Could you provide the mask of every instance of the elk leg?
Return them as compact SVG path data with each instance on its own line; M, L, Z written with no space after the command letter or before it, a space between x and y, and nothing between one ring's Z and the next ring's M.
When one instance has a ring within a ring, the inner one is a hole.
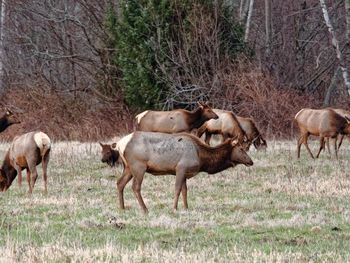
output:
M303 142L303 136L302 136L298 139L297 144L297 158L300 158L300 151L301 145Z
M311 151L308 146L307 142L308 136L308 134L307 134L303 136L303 141L306 148L309 153L314 160L314 157Z
M183 199L184 207L187 211L188 208L187 195L187 185L186 180L187 182L186 178L183 183L182 188L181 190Z
M320 144L320 147L318 153L317 152L316 158L318 158L320 153L323 148L325 143L324 142L324 137L320 136L319 140Z
M32 194L31 179L31 174L29 169L25 170L27 171L27 180L29 188L30 195L31 194Z
M45 191L46 195L48 193L47 190L47 165L49 161L49 152L47 152L43 158L42 162L43 176L45 188Z
M340 136L339 146L338 144L338 149L339 151L340 147L342 144L344 137L344 136L342 133Z
M19 166L15 161L13 165L16 171L17 171L18 181L19 186L19 190L21 190L22 178L22 170L20 166Z
M125 209L124 202L123 192L126 185L131 179L132 177L132 175L130 171L129 167L126 166L123 171L123 173L121 177L117 180L117 187L119 199L119 206L121 210L123 210Z
M18 180L19 190L21 190L22 180L22 173L17 171L18 175Z
M184 183L186 179L184 173L184 172L179 169L178 169L176 173L175 190L174 204L173 209L176 210L177 210L179 196L182 189ZM187 195L186 198L187 200Z
M211 133L210 134L207 130L205 133L205 143L209 145L210 145Z
M144 165L132 164L135 166L131 169L131 173L133 176L132 190L133 190L136 197L140 206L144 213L148 213L148 211L146 206L141 195L141 187L143 179L144 174L146 170L146 167L142 166Z
M307 142L308 134L306 134L302 135L298 140L297 147L297 157L300 158L300 154L301 146L304 142L304 144L307 150L310 154L312 158L314 158L313 155L308 147Z
M36 168L36 166L34 165L28 165L30 166L29 169L30 172L32 176L31 181L31 189L29 190L33 190L34 188L34 186L36 182L38 175Z
M338 155L337 140L337 135L334 139L335 156L337 160L338 159Z
M203 127L205 126L201 126L201 127L197 129L197 137L200 138L202 138L200 137L204 134L202 133L205 133L205 129Z
M330 148L329 144L330 138L327 137L325 142L328 150L328 153L331 154Z
M141 186L143 178L134 177L133 180L132 189L134 192L140 206L144 213L148 213L148 210L145 204L141 195Z

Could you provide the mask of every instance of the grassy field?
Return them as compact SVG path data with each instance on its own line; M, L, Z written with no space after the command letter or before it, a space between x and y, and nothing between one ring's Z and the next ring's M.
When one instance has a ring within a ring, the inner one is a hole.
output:
M270 141L267 152L250 151L254 163L253 167L240 166L215 175L202 173L188 181L189 211L184 211L181 197L178 212L172 212L174 185L174 176L158 177L146 174L142 188L142 194L150 213L144 216L128 183L125 192L126 211L121 212L118 207L118 199L115 179L121 175L121 168L107 168L100 161L100 146L96 143L57 142L53 145L48 174L48 195L44 194L42 171L39 167L39 177L31 197L28 193L28 187L24 177L21 192L16 179L8 191L0 194L0 262L350 262L350 158L349 141L345 142L340 152L338 161L323 153L319 160L312 160L303 146L301 160L296 160L296 141ZM9 144L0 144L0 159L4 157ZM316 152L317 142L311 142L311 149Z

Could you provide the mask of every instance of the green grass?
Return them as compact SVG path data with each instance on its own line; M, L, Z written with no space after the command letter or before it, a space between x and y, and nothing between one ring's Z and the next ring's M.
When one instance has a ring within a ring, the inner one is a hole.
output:
M125 190L125 211L119 211L116 181L123 169L105 167L100 161L100 149L98 144L58 143L53 145L48 174L48 196L44 192L41 167L39 177L31 197L28 193L28 187L25 179L20 192L16 179L8 191L0 194L0 262L140 262L346 262L350 261L350 158L349 143L345 142L340 151L338 161L323 152L318 160L312 160L304 148L300 159L296 159L296 141L273 141L266 152L249 151L254 163L252 167L239 166L215 175L200 174L188 181L189 211L184 211L181 197L178 212L172 212L174 185L174 177L145 175L141 193L150 212L147 216L142 213L129 183ZM0 157L4 157L9 144L1 144ZM311 149L316 152L318 143L310 141Z

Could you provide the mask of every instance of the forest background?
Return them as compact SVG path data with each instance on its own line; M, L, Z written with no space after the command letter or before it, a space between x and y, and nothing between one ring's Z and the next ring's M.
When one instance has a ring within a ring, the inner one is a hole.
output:
M298 134L294 116L302 108L338 107L350 110L348 89L343 77L349 68L350 60L350 0L328 0L322 11L322 0L201 0L170 1L164 0L57 0L2 0L0 22L0 82L1 104L8 107L20 117L22 123L11 127L1 135L3 139L9 139L16 133L39 129L45 131L55 140L102 140L133 131L134 115L146 109L169 110L179 108L194 110L198 101L209 101L212 107L230 110L241 116L253 118L264 135L271 138L292 138ZM325 8L328 13L334 31L330 32L325 20Z

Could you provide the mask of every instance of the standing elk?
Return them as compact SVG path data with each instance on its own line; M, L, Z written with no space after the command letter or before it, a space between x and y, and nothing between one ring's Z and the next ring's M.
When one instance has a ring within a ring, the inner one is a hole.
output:
M38 132L30 132L14 138L6 155L0 170L0 191L6 191L11 185L18 173L19 188L21 189L21 184L22 180L21 173L22 169L27 169L27 179L29 187L29 192L31 194L38 176L36 168L38 164L42 163L44 183L45 183L45 193L47 193L47 167L49 160L51 145L50 138L45 133L36 131Z
M315 158L318 158L321 151L325 146L325 138L334 138L335 157L338 158L337 150L337 136L340 134L350 134L350 124L348 119L343 117L330 108L324 109L306 109L308 108L300 110L295 117L300 130L301 136L298 140L297 147L297 157L300 158L300 152L301 144L304 143L305 147L313 159L314 157L308 146L307 141L309 134L319 136L320 147L318 152Z
M114 148L116 147L116 143L111 144L104 144L100 143L100 144L102 148L102 157L101 161L104 163L105 163L111 167L112 167L116 166L119 156L119 155L118 151L113 149Z
M14 124L18 124L21 122L18 119L9 109L5 108L5 112L3 116L0 119L0 132L3 132L5 129Z
M133 178L132 188L143 212L148 212L141 195L141 186L145 172L155 175L162 175L171 174L176 175L175 182L175 187L174 210L177 209L180 192L182 192L183 200L185 209L188 209L187 198L187 187L186 180L196 175L200 172L206 172L213 175L230 167L234 167L239 164L244 164L248 166L253 165L253 162L241 146L237 145L232 139L227 140L222 144L215 147L212 147L204 143L197 137L188 133L172 134L149 132L134 132L122 138L117 144L117 148L124 164L124 168L122 176L117 181L120 208L124 210L124 202L123 191L126 184Z
M347 111L342 109L333 109L334 111L345 118L350 119L350 112ZM345 135L341 134L340 135L340 140L338 146L338 152L340 147L341 146ZM328 150L329 154L330 153L329 138L326 138L326 143ZM350 138L349 134L348 137L349 138Z
M210 106L206 104L202 104L198 102L199 107L195 110L191 112L186 110L180 109L169 111L154 111L148 110L141 113L136 116L137 124L137 130L141 131L170 133L189 132L193 129L198 128L206 121L210 119L217 119L218 117L212 110Z

